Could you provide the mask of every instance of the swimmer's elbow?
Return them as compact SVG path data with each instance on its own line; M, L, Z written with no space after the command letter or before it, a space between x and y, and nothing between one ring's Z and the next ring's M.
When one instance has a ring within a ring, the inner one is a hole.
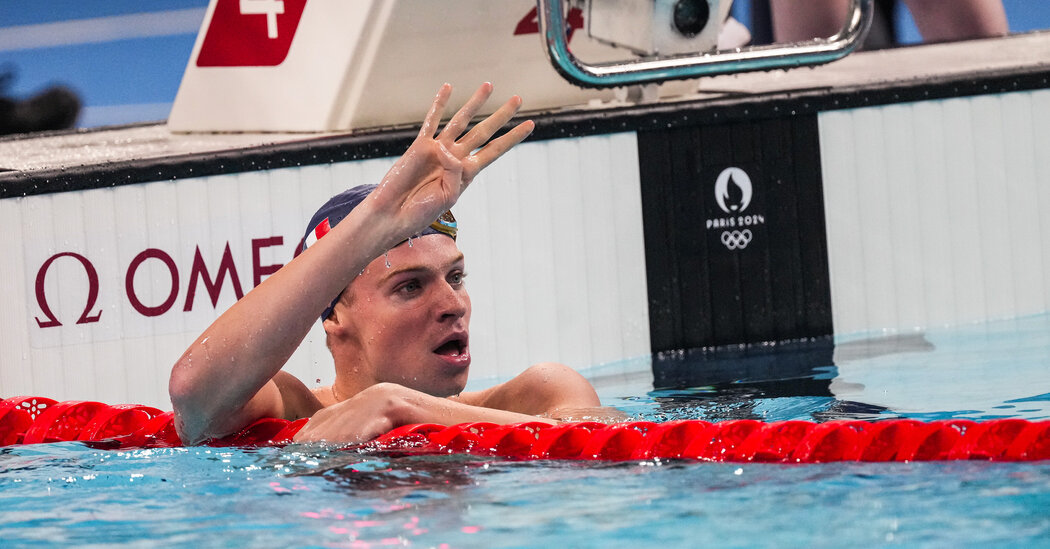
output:
M168 389L175 417L175 426L181 440L187 444L196 444L235 433L261 418L268 417L282 418L288 415L282 391L274 379L282 379L289 393L293 395L293 413L298 417L307 417L319 408L319 404L306 387L292 376L286 375L299 386L279 375L262 382L261 387L248 380L227 375L217 375L215 370L204 369L198 364L190 364L191 360L184 356L173 367L169 378Z
M200 391L189 371L181 358L173 367L169 378L168 389L170 398L176 415L184 415L187 410L197 409Z
M201 419L194 414L197 409L194 389L193 385L181 371L177 364L173 369L169 381L168 390L174 414L174 424L176 431L184 445L195 445L207 439L204 435L205 427Z
M185 401L191 391L189 380L188 380L183 368L178 361L172 368L169 378L168 386L169 396L174 404Z
M209 439L214 428L214 419L217 411L211 408L209 400L217 400L207 398L207 391L203 390L199 381L192 376L182 358L173 367L169 378L168 389L174 415L174 425L181 441L186 445L196 445Z

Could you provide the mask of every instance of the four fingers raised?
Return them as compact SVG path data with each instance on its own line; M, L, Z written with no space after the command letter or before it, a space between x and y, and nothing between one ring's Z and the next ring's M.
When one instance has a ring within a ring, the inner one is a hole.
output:
M451 85L445 84L440 88L432 106L425 119L419 134L420 138L428 139L433 138L443 143L443 150L454 157L466 160L462 175L464 185L469 184L475 175L531 134L535 126L532 121L523 122L495 140L488 140L516 115L522 104L521 98L515 95L506 101L502 106L463 135L471 120L480 110L493 92L493 84L486 82L481 85L445 126L435 138L442 115L451 95Z
M475 161L475 165L464 171L464 179L469 183L470 179L510 149L515 146L531 134L535 127L534 123L530 120L521 123L505 134L487 144L473 155Z
M521 98L516 95L507 100L501 107L477 124L467 133L460 138L473 118L493 93L493 85L486 81L474 93L471 97L448 122L436 138L446 142L446 146L454 150L457 156L463 157L483 145L518 112L522 103ZM432 106L426 117L419 133L420 137L435 137L442 115L451 95L452 86L446 83L440 88ZM501 154L517 143L519 139L498 154ZM528 135L526 132L522 139Z
M440 137L454 142L465 131L471 120L489 98L492 92L493 87L491 83L486 82L481 85L467 102L459 110L448 123L442 131Z
M513 96L491 115L471 129L457 144L468 153L481 146L516 114L522 103L520 96Z

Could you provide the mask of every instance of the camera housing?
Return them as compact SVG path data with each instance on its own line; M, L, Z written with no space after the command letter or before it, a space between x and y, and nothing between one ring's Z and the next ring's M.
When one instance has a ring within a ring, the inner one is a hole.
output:
M664 56L717 50L719 36L732 4L731 0L590 0L585 3L586 23L589 37L612 46L628 49L640 56Z

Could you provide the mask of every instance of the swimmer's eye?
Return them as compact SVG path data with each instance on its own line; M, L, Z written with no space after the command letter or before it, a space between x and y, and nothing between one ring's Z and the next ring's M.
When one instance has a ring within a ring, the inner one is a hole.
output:
M455 271L448 276L448 282L452 285L457 286L462 285L465 281L466 273L459 271Z
M416 279L412 279L404 283L396 288L396 292L407 295L411 295L419 292L422 288L422 284Z

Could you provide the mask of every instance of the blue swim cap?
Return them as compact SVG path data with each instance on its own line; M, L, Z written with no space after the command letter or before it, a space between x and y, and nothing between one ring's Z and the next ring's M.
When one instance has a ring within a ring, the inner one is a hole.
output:
M302 241L302 247L300 251L304 251L338 224L379 185L368 184L351 188L334 196L318 209L309 222L306 232ZM446 211L441 217L421 232L420 236L432 234L444 234L456 240L458 227L451 211ZM334 306L341 296L341 291L321 315L322 321L330 315Z

